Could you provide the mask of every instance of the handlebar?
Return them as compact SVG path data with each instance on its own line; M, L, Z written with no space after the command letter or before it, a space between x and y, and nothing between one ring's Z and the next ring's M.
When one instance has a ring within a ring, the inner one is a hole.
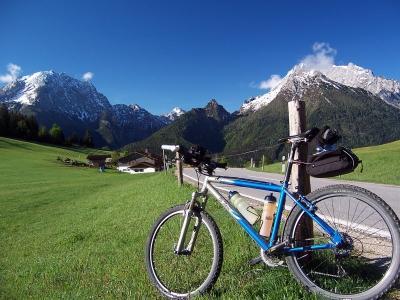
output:
M307 143L314 139L314 137L316 137L320 131L320 129L316 127L314 127L312 128L299 134L286 137L278 140L278 143L282 143L289 142L287 143L305 142Z
M160 149L178 153L183 157L183 162L199 169L200 170L205 170L210 174L217 168L227 169L227 163L222 163L216 162L211 160L210 157L206 156L206 149L200 146L192 146L188 151L184 146L180 145L162 145Z

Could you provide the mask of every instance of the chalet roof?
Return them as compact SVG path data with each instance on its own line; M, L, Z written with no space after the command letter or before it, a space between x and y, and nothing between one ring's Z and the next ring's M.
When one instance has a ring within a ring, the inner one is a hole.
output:
M155 154L148 152L141 152L138 151L131 153L126 156L119 159L118 162L119 163L126 164L139 159L145 157L154 161L154 163L158 162L157 163L162 161L162 157L159 156Z
M93 154L89 154L87 157L87 159L92 161L95 160L104 160L108 158L111 158L111 155L107 155Z
M130 165L129 167L132 168L155 168L158 167L153 164L146 162L138 162L138 163Z
M134 152L129 154L128 155L118 159L118 162L121 163L130 163L128 162L133 161L139 158L143 157L144 156L140 153L138 152Z

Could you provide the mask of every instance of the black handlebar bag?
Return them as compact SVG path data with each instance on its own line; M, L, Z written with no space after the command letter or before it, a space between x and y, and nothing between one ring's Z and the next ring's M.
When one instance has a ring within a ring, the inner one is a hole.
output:
M306 167L307 173L311 176L321 178L332 177L349 173L353 172L361 161L351 150L343 147L339 147L338 149L331 151L326 151L315 154L309 157L308 163Z

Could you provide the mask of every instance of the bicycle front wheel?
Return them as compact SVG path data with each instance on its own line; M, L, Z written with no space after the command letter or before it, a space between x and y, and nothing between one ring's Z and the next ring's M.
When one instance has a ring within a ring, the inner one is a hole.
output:
M310 290L330 299L377 299L390 289L399 277L400 267L400 240L399 221L392 209L381 199L376 195L364 189L348 185L336 185L323 188L312 193L307 197L317 206L316 214L341 234L345 242L342 247L326 250L306 251L298 253L293 253L287 257L287 265L298 281ZM329 236L301 210L297 206L289 216L285 230L285 237L290 243L292 247L308 246L314 244L323 244L331 242ZM308 230L304 231L304 224L308 224ZM304 234L308 231L308 236Z
M194 242L192 251L187 251L180 254L175 254L175 249L181 230L184 218L185 206L181 205L172 208L163 214L155 223L150 233L147 244L146 251L146 265L149 276L152 282L159 291L164 295L170 298L189 298L193 296L207 292L215 283L220 273L223 258L222 241L221 235L217 226L213 219L204 211L195 210L191 216L185 244L184 247L187 247L195 230L198 230L197 237Z

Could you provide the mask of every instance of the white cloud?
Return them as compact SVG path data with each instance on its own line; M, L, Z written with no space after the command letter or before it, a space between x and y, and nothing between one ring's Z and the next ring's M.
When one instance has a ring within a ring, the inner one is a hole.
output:
M266 80L261 82L258 87L260 89L268 89L270 90L277 86L282 81L282 77L280 75L274 74L272 75L271 75L269 79Z
M21 67L15 64L11 63L10 62L7 66L7 73L3 75L0 75L0 82L5 83L9 83L17 79L21 72Z
M303 70L315 70L323 72L331 67L335 64L335 58L337 50L331 47L329 43L321 42L315 42L312 47L313 53L306 56L300 61ZM268 90L271 90L281 83L283 78L279 75L275 74L270 76L267 80L262 81L257 85L254 81L250 83L250 87Z
M300 61L304 68L308 70L312 70L323 71L329 69L335 62L335 56L337 52L336 49L332 48L328 43L321 42L317 42L312 45L313 53L306 56Z
M94 77L94 73L90 72L87 72L82 75L82 80L87 81L93 80L91 79Z

